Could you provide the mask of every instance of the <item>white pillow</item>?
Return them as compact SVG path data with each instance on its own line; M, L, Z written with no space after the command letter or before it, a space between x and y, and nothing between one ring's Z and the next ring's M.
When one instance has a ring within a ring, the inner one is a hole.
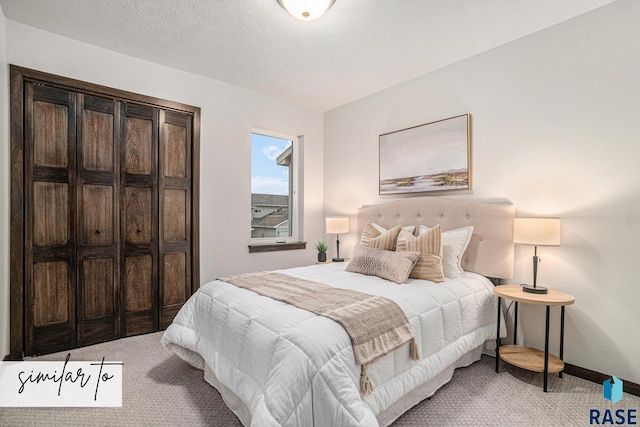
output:
M461 277L464 271L461 266L461 262L464 253L471 239L473 231L473 226L469 226L443 232L442 233L443 256L442 261L445 278L453 279ZM421 224L419 230L419 236L432 229Z

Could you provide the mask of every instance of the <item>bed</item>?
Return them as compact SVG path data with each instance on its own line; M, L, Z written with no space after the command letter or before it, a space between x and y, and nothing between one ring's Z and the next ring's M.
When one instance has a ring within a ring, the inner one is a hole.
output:
M496 299L493 294L490 278L511 278L513 271L513 227L514 207L509 203L474 203L444 198L414 197L359 209L357 223L359 237L366 224L375 223L384 228L410 225L415 227L440 225L445 232L473 226L473 233L460 263L464 271L461 276L438 283L409 278L406 284L399 285L380 278L346 271L346 262L309 266L279 271L287 276L389 298L401 308L413 330L420 355L420 360L412 360L407 343L377 360L369 367L368 375L375 388L365 396L359 386L360 367L355 363L351 339L339 324L330 319L219 280L204 284L186 303L162 337L162 344L193 366L203 370L205 379L220 392L225 402L245 426L387 426L410 408L431 395L451 378L455 369L478 361L486 343L496 339Z

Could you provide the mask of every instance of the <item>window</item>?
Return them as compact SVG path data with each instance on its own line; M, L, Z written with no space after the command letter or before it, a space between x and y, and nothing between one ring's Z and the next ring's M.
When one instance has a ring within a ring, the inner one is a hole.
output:
M298 240L299 221L297 216L298 212L296 181L298 174L294 166L297 162L298 138L270 132L254 131L251 136L252 145L251 174L251 233L252 241L260 243L292 242Z

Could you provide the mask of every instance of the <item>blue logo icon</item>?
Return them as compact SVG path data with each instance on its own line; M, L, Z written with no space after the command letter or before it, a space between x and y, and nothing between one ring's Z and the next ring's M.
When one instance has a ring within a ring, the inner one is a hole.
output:
M623 381L619 379L615 376L612 376L612 379L608 379L603 382L603 395L605 399L610 400L613 404L621 400L623 396Z

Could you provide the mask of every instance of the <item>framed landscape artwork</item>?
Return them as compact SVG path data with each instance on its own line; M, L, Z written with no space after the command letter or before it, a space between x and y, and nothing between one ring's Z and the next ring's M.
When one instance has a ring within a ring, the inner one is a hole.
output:
M379 195L392 194L471 189L470 138L470 130L471 114L467 114L380 135L379 140Z

